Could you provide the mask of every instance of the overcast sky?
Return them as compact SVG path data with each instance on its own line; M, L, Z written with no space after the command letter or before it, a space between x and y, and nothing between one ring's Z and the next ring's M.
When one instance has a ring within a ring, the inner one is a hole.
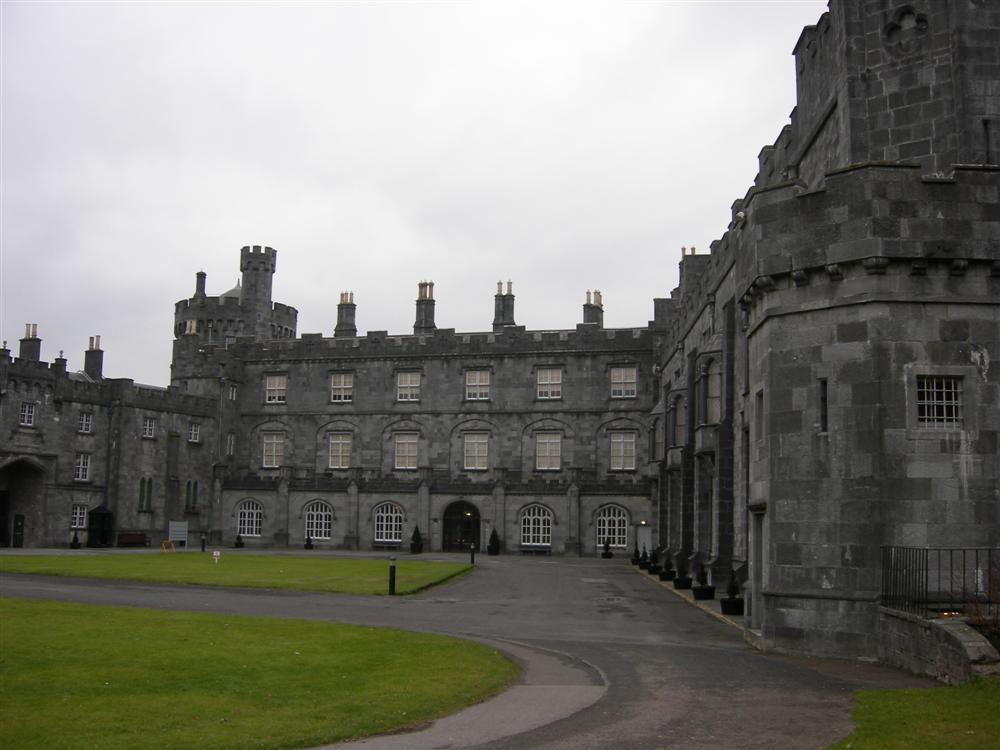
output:
M81 369L88 335L102 334L106 375L159 385L168 384L174 302L192 296L197 270L207 271L210 296L235 286L243 244L270 245L279 251L273 298L299 309L299 332L332 334L340 290L354 290L359 329L411 334L418 281L435 281L436 325L470 331L490 330L497 279L513 280L516 322L531 329L571 328L581 321L586 289L602 289L607 327L643 326L652 316L652 299L676 287L681 245L705 249L726 230L732 202L752 184L760 148L774 141L795 103L792 48L803 26L818 21L826 0L790 2L498 3L54 3L2 1L2 205L0 209L0 332L15 355L25 322L36 322L47 361L64 349L71 369Z

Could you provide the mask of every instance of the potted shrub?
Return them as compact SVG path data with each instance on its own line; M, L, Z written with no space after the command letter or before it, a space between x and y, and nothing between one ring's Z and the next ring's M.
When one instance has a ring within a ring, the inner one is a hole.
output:
M673 580L674 589L692 589L692 580L688 573L686 562L682 552L679 562L677 574Z
M745 603L741 593L741 587L735 569L731 567L726 589L727 596L720 600L721 611L723 615L738 616L743 616Z
M606 537L603 544L603 551L600 556L604 559L610 559L614 556L610 548L610 540Z
M78 533L74 531L72 540L70 545L71 549L80 549L81 545L78 537Z
M674 580L676 576L676 572L673 566L671 550L667 549L664 554L664 560L663 565L659 573L659 579L662 581L670 581Z
M659 557L659 553L658 549L654 549L650 554L649 559L649 563L647 571L650 575L658 575L660 571Z
M698 583L697 586L692 587L692 592L696 600L709 600L714 599L715 593L715 586L708 584L708 578L706 569L703 563L699 563L696 575Z
M422 553L423 547L422 537L418 526L415 526L413 533L411 536L410 550L411 554L418 554Z
M497 556L500 552L500 542L498 534L495 527L491 531L487 547L487 553L491 556Z
M304 549L308 550L312 550L314 547L313 542L311 536L307 535L304 545Z
M244 543L241 534L238 533L234 544L235 548L242 548L244 547Z
M646 549L644 544L638 567L643 570L648 570L649 564L649 556Z
M639 551L637 542L636 541L633 554L631 558L631 564L638 566L641 559Z

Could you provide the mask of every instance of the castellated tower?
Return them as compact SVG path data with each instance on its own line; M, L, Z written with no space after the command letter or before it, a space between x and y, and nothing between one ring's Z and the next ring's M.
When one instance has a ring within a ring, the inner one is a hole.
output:
M297 310L287 305L271 302L272 284L277 252L273 248L256 245L241 247L240 256L241 279L234 288L217 296L207 296L206 291L206 273L197 272L194 296L175 303L174 342L171 383L193 393L216 393L221 376L220 362L228 348L242 339L261 341L277 339L292 339L296 338Z
M243 246L241 253L240 269L242 273L242 281L240 303L247 321L249 331L258 339L272 338L270 324L272 281L276 266L276 251L270 247L255 246Z

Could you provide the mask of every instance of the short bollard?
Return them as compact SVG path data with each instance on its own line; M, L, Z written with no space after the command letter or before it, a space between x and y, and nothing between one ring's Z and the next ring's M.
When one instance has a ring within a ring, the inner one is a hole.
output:
M390 557L389 567L388 588L388 595L395 595L396 589L396 557Z
M201 548L201 552L205 552L206 550L206 534L202 533L200 538Z
M475 564L475 546L474 544L470 544L470 564L474 566Z

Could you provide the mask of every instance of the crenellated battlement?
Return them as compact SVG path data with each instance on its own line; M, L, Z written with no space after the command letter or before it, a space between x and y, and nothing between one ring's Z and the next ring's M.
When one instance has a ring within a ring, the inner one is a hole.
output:
M253 246L245 246L241 248L241 253L240 270L244 272L249 271L254 271L270 273L274 273L276 269L276 250L270 247L255 245Z

